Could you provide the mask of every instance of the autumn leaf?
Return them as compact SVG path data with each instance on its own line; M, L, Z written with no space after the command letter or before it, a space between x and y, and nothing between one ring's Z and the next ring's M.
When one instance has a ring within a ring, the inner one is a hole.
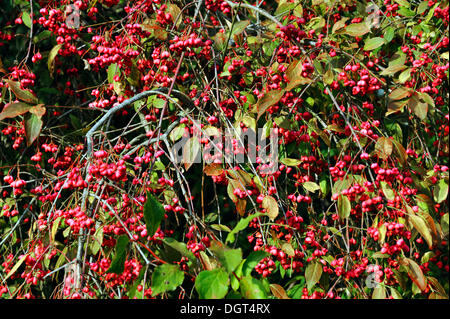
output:
M278 202L272 196L268 195L269 196L265 196L262 202L262 207L267 210L266 211L270 219L273 220L277 217L279 213Z

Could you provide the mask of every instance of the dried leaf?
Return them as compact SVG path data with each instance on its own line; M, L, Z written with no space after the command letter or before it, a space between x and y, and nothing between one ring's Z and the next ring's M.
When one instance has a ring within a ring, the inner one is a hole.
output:
M36 115L36 116L41 117L45 114L46 110L46 107L45 109L44 104L38 104L30 109L29 112Z
M222 164L214 163L207 165L204 169L204 173L208 176L217 176L221 175L224 171Z
M381 72L380 73L381 76L390 75L392 75L406 68L407 68L407 66L403 64L398 64L394 65L391 65L389 66Z
M21 115L27 113L32 107L31 105L24 103L20 102L17 102L13 103L9 103L4 106L3 110L0 114L0 120L2 120L6 118L13 118L19 115Z
M389 98L392 100L399 100L407 97L411 95L411 91L408 89L404 87L400 87L395 89L389 94Z
M256 110L258 114L257 119L259 119L265 112L268 108L276 104L280 100L283 95L285 91L283 90L273 90L264 94L262 98L258 100L257 104L255 106L255 110Z
M279 213L279 209L277 201L272 196L268 195L269 196L265 196L262 202L262 207L267 210L266 211L269 217L272 221L277 217Z
M410 278L417 286L421 291L425 291L427 287L427 281L423 274L423 273L418 264L412 260L408 258L404 257L400 257L399 259L399 263L407 268L408 272L408 275Z
M414 93L408 101L408 106L411 110L419 119L423 120L427 117L428 109L428 104L424 102L421 102L418 95Z
M409 214L408 217L409 220L417 231L418 231L425 240L427 243L430 249L431 249L433 245L433 241L432 237L431 232L427 224L422 217L419 216L414 214Z
M14 95L20 100L24 101L25 102L34 104L38 102L38 98L31 92L27 90L22 89L20 86L20 82L8 80L5 80L6 83L8 83L9 88L13 91Z
M270 289L272 293L276 298L281 299L290 299L287 294L283 287L277 284L270 284Z
M302 64L300 60L297 60L290 64L287 70L286 71L286 76L289 81L288 85L286 86L286 90L291 90L298 86L298 85L302 85L311 83L313 80L309 78L305 77L302 76L303 69Z
M393 143L391 139L384 137L380 137L377 141L375 145L375 151L378 156L384 160L385 160L392 154L393 150Z
M240 216L244 216L246 211L247 200L245 199L237 199L236 203L236 209L238 213Z

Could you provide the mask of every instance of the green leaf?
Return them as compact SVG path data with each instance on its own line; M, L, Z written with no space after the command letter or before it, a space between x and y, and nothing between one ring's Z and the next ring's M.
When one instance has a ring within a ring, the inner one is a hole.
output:
M365 22L360 22L362 23L355 23L351 24L345 28L346 33L352 36L357 37L361 36L369 32L370 30L368 26Z
M374 289L372 295L372 299L385 299L386 297L386 290L384 286L378 285Z
M329 68L323 75L323 79L325 84L330 85L331 85L334 80L334 76L333 72L331 68Z
M434 188L433 194L434 200L438 203L440 203L447 199L448 194L449 186L447 182L443 179L442 179L438 181Z
M387 254L384 254L380 252L376 252L370 257L374 258L378 258L377 259L379 258L384 259L382 258L387 258L391 255Z
M428 104L420 101L419 96L418 94L413 94L409 100L408 101L408 106L412 111L419 119L423 120L427 117L428 109Z
M384 35L384 41L387 43L391 42L395 35L395 31L396 31L393 27L389 26L390 27L386 28Z
M240 286L239 280L243 275L243 267L245 260L244 261L243 259L234 272L234 273L230 278L230 284L232 288L235 292L239 289L239 284Z
M235 23L234 22L233 28L231 33L231 37L238 35L244 32L245 28L250 24L250 20L242 20Z
M440 226L441 226L442 231L446 236L449 232L449 213L445 213L441 218Z
M390 288L391 296L395 299L403 299L401 295L395 288L391 287Z
M167 237L163 239L163 243L179 252L182 256L188 257L191 261L197 261L197 259L193 253L187 249L186 244L182 242L179 242L173 238Z
M406 0L395 0L395 2L396 2L401 6L408 8L410 8L410 3Z
M54 67L55 64L54 61L58 53L62 46L62 44L56 44L50 51L48 57L47 64L49 72L51 77L53 77Z
M33 41L34 43L38 43L52 36L52 32L48 30L44 30L37 35L33 37Z
M240 264L242 260L242 249L230 249L223 245L218 245L213 242L210 248L213 253L217 256L220 262L229 273L233 272Z
M385 69L381 72L380 71L380 75L384 76L387 75L392 75L406 68L406 65L402 64L404 65L397 64L399 65L392 65Z
M247 258L246 258L242 268L242 271L244 276L248 276L250 275L252 271L260 261L268 256L268 253L264 251L260 250L261 251L255 251L251 252Z
M210 270L205 270L199 273L196 278L195 283L195 288L198 294L200 299L221 299L225 297L228 291L230 282L229 277L225 270L221 268Z
M350 216L351 208L351 204L347 196L341 195L338 198L338 214L342 220L346 219Z
M330 189L330 185L325 174L322 174L319 180L320 189L322 193L322 197L324 197L329 193Z
M309 181L306 182L301 185L307 190L314 193L315 192L318 190L322 189L321 188L317 183Z
M183 135L185 131L185 124L181 124L176 127L169 133L169 137L172 142L174 142L180 139Z
M264 198L261 205L265 209L267 214L272 221L278 216L279 212L278 202L272 196L268 195L264 197Z
M23 255L19 260L8 273L4 279L3 278L3 283L7 281L6 280L14 274L25 260L27 256L28 255Z
M411 74L412 68L409 68L400 73L399 78L399 83L403 84L411 78Z
M312 18L307 26L307 29L310 30L320 30L325 26L326 22L324 18L325 17L319 16Z
M226 239L226 242L229 243L233 243L235 239L235 234L236 234L240 231L244 230L247 227L251 220L260 216L264 214L260 213L256 213L251 215L250 215L245 218L240 219L236 226L235 227L228 235Z
M100 250L103 240L103 227L101 227L97 229L92 240L92 243L91 250L94 255Z
M296 166L302 163L302 161L298 159L286 158L284 158L280 160L281 163L287 166Z
M304 281L304 277L301 277L300 282L302 283L294 285L293 287L288 290L288 296L293 299L301 299L302 295L303 295Z
M307 288L309 290L319 281L323 271L323 268L321 263L315 260L308 264L308 265L305 271L305 276Z
M383 38L379 37L376 37L369 39L365 42L364 49L366 51L370 51L375 49L381 46L385 43L385 40Z
M26 11L24 11L21 18L22 18L22 20L25 26L28 26L26 27L31 28L31 23L32 25L30 14Z
M112 63L114 64L110 64L107 70L107 75L108 83L110 83L111 84L115 82L114 80L114 76L117 75L121 75L120 69L117 63Z
M421 14L427 10L428 8L428 1L422 1L417 8L417 14Z
M146 225L147 232L148 236L153 236L159 228L161 222L164 218L165 212L163 205L151 194L147 191L147 200L144 206L144 218Z
M246 299L266 299L267 297L263 283L259 280L250 276L244 276L240 281L240 289L242 296Z
M397 12L400 15L407 17L413 17L415 16L415 12L410 9L406 7L402 6L402 8L401 6Z
M274 14L276 16L283 16L287 14L288 12L294 8L296 4L294 3L284 2L280 2Z
M427 252L422 256L421 261L422 264L428 262L429 262L430 258L432 258L436 256L434 252L433 251L429 251Z
M158 266L154 269L152 276L152 295L154 296L161 293L174 290L183 283L184 279L184 272L180 270L177 265L167 264L162 265Z
M211 224L210 227L215 230L220 231L231 232L231 230L228 226L221 224Z
M388 200L394 200L395 198L395 194L391 187L385 181L381 181L380 184L382 189L385 196Z
M333 34L337 31L345 27L345 22L350 18L346 17L343 17L335 23L334 24L332 28L332 34Z
M129 242L129 240L128 236L124 235L123 235L118 238L115 249L115 255L108 270L107 269L107 273L112 273L119 274L123 273L126 259L126 248Z
M52 242L54 241L56 233L57 233L59 225L60 225L60 220L61 222L62 217L59 217L55 219L51 228L50 238Z
M27 142L27 146L30 146L40 134L42 128L43 122L40 117L34 114L28 113L25 117L25 131Z
M433 99L428 93L422 92L418 92L420 99L427 103L430 106L435 107L435 104Z

